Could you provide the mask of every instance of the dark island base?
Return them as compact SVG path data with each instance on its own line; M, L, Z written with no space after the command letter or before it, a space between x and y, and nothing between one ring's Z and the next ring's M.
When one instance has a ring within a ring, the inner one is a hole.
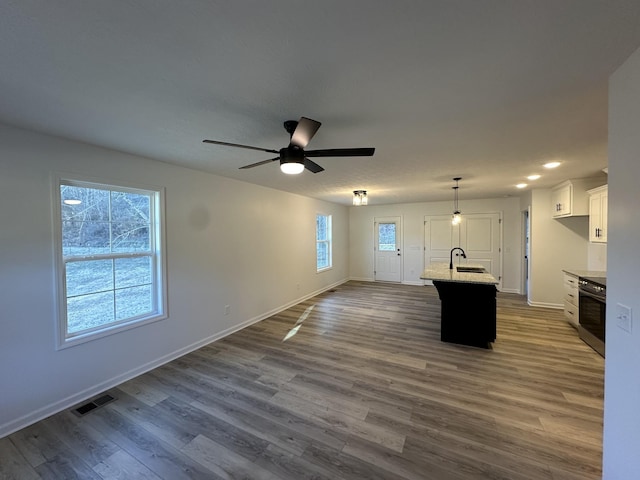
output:
M496 285L450 282L432 281L438 292L441 302L441 340L445 342L454 343L484 348L491 348L491 344L496 338Z

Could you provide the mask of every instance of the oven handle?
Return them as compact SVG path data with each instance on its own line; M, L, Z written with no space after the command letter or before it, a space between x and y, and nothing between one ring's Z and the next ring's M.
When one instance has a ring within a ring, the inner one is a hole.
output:
M581 289L579 291L579 296L583 296L591 298L601 303L605 304L606 302L606 297L599 296L590 292L587 292Z

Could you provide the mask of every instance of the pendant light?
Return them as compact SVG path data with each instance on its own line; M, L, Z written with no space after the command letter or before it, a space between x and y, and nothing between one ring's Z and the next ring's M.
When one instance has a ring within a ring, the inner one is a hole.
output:
M367 194L366 190L355 190L357 191L353 191L353 205L356 206L364 206L368 204L367 195Z
M461 221L461 214L459 210L458 199L458 190L459 188L458 183L461 177L456 177L452 179L457 183L453 188L454 192L454 209L452 217L452 225L458 225Z

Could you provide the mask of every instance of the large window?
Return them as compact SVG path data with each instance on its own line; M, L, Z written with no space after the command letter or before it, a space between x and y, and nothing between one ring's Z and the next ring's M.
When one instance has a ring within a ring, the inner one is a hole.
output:
M326 215L318 214L316 218L316 238L317 260L317 271L319 271L331 268L332 264L331 226L331 215Z
M59 319L59 346L66 346L165 317L164 269L162 237L162 191L133 188L60 179L58 183L58 249L60 314Z

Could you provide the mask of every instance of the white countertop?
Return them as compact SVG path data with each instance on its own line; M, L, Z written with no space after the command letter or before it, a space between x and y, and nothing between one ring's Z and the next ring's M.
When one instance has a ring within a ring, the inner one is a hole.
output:
M606 277L606 271L583 270L575 269L563 269L563 273L564 272L577 277Z
M456 271L456 263L453 269L449 269L449 263L432 263L425 269L420 278L424 280L447 282L485 284L497 285L499 282L489 273L459 272ZM470 264L462 264L459 266L482 267L482 265Z

